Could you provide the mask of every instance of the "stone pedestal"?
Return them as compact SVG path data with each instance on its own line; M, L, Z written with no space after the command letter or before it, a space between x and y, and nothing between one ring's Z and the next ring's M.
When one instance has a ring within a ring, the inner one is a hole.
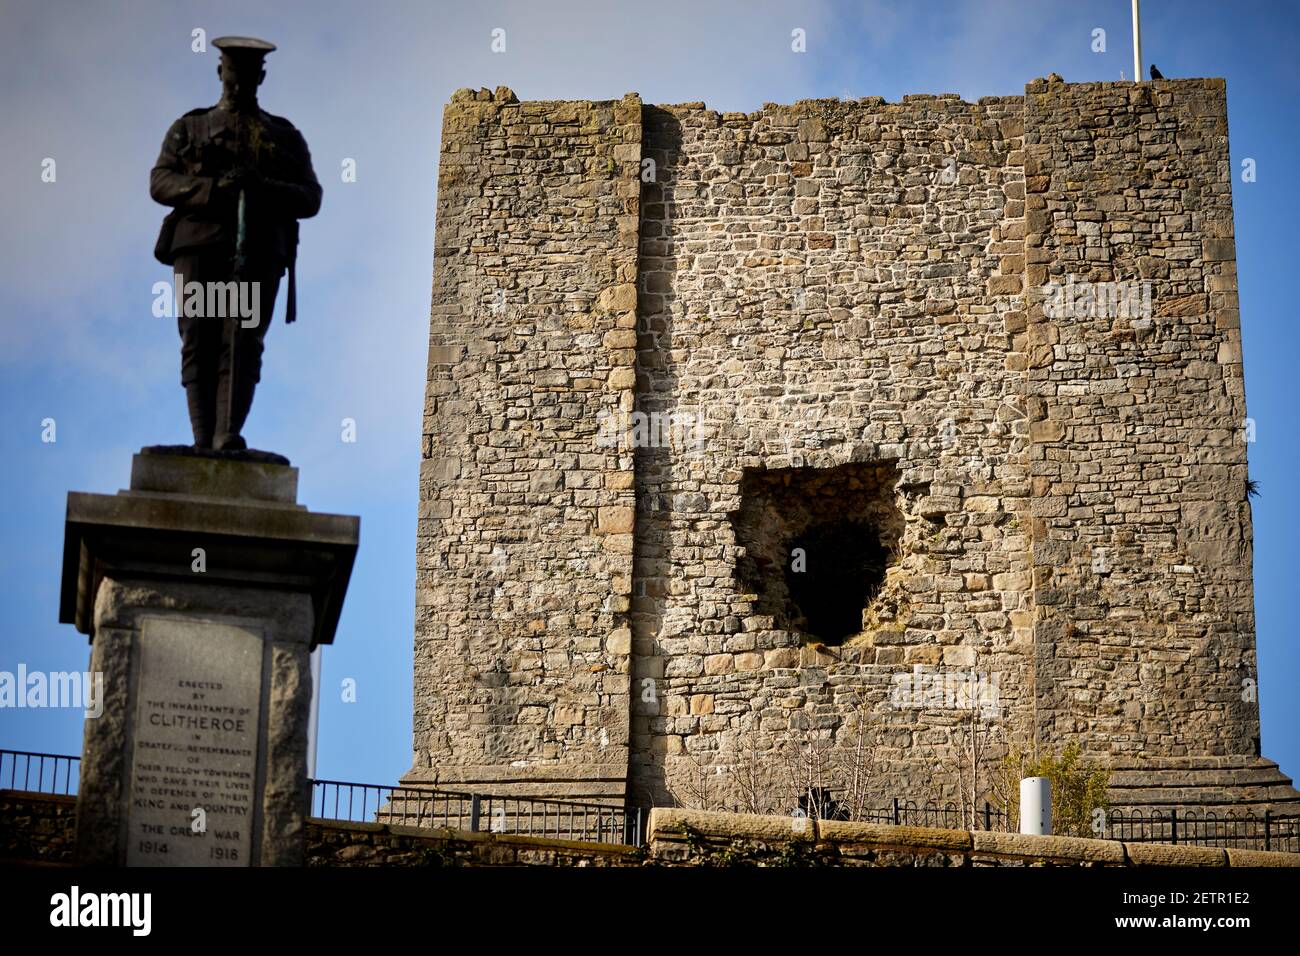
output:
M91 671L104 674L103 714L86 720L77 809L78 860L98 865L301 865L304 821L309 809L307 746L311 695L310 650L333 639L358 542L358 517L312 513L296 503L297 469L282 464L232 455L175 454L146 449L134 458L130 489L114 495L68 494L60 620L75 625L92 640Z

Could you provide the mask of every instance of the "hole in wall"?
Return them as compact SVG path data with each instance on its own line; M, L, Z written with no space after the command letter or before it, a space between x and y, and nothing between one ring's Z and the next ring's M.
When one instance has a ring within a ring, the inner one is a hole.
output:
M740 591L757 595L757 612L772 616L776 627L800 633L806 639L832 645L844 643L862 631L863 615L883 585L887 568L895 562L905 522L896 502L897 473L893 463L850 463L832 468L745 469L741 479L741 507L731 515L737 542L744 550L734 571Z

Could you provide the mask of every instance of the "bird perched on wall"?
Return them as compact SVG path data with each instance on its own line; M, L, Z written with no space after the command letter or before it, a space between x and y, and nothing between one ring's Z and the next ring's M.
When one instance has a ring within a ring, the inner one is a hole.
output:
M1159 80L1165 78L1153 63L1150 67L1150 76L1152 80Z

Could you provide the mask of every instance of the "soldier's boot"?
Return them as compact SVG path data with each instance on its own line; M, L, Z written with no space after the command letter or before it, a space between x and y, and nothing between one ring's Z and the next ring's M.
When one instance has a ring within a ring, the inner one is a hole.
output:
M242 450L247 448L247 444L240 434L251 406L256 383L246 376L240 375L235 376L233 396L231 392L231 375L222 374L217 393L217 428L212 447L218 450Z
M212 449L215 425L215 397L211 388L206 388L202 382L194 382L186 385L187 400L194 441L194 448Z

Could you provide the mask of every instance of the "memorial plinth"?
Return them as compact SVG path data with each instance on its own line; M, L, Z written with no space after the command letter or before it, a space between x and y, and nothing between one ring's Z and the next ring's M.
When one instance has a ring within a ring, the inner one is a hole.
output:
M69 493L59 619L91 637L91 671L104 674L104 712L86 720L77 808L77 845L80 862L103 865L301 865L304 821L310 806L307 748L311 693L310 650L333 640L358 543L359 517L313 513L297 503L297 468L247 455L178 453L171 449L146 449L134 457L130 488L115 495Z

